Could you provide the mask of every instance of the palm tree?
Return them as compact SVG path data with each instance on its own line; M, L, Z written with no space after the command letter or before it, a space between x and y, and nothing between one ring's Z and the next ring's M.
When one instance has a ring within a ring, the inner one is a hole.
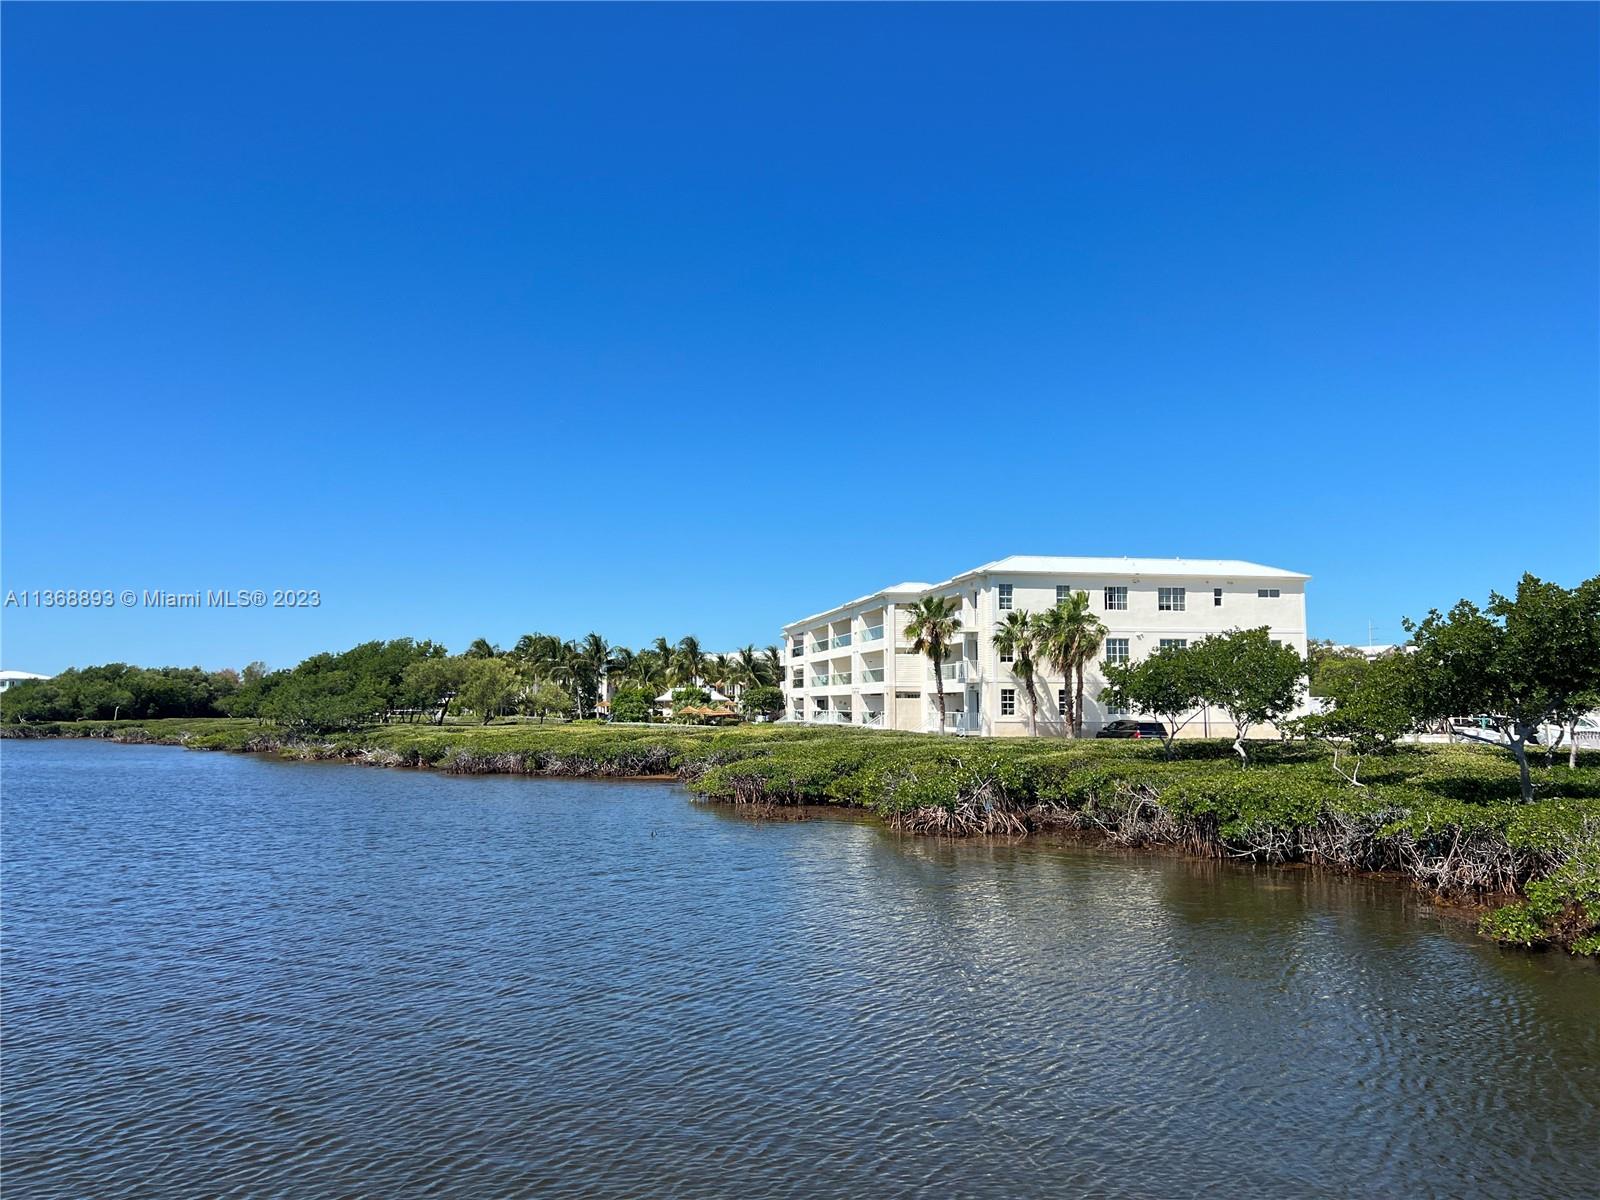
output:
M763 684L767 666L751 643L738 650L732 666L733 683L741 691Z
M1062 673L1067 697L1067 726L1073 737L1081 736L1083 725L1085 667L1102 648L1107 630L1091 609L1087 591L1072 592L1041 618L1043 641L1051 666Z
M1057 606L1035 616L1033 621L1038 652L1051 670L1063 676L1061 715L1064 719L1063 732L1069 734L1073 727L1072 675L1073 667L1072 648L1073 644L1072 633L1065 627L1066 613L1063 604L1058 602Z
M666 687L670 681L670 646L669 657L664 659L659 650L653 648L640 651L635 658L633 678L637 685L650 691L653 697Z
M696 680L705 677L706 657L697 639L691 635L681 638L675 650L671 651L674 668L674 681L683 686L693 686Z
M769 645L764 649L760 662L760 682L767 686L780 686L784 675L783 661L779 647L775 645Z
M707 657L704 669L705 682L725 696L731 696L734 683L734 660L725 655L712 655Z
M946 715L943 686L942 667L952 641L962 628L960 618L954 615L960 604L960 598L927 596L904 608L908 615L905 634L911 640L913 652L926 655L933 662L933 676L940 731L944 729Z
M579 698L580 716L587 700L591 708L598 702L602 688L602 683L611 658L611 647L603 637L595 632L590 632L577 647L577 673L581 687Z
M635 677L638 664L638 657L632 649L624 646L613 647L609 661L606 665L606 675L620 685L625 682L631 682Z
M1037 665L1034 659L1038 638L1035 618L1026 611L1014 610L1007 612L1003 620L997 623L992 640L994 647L1001 655L1012 659L1011 672L1022 688L1028 709L1031 735L1037 735Z

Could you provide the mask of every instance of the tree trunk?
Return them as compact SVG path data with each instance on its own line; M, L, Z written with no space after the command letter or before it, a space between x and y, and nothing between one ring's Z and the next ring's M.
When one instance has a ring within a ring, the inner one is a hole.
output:
M1084 663L1078 662L1076 670L1076 690L1074 704L1074 738L1081 738L1083 730L1084 692Z
M1233 748L1240 757L1242 766L1248 766L1250 760L1245 744L1245 740L1249 725L1240 725L1235 718L1236 736Z
M935 691L936 704L939 716L939 734L945 732L946 717L942 675L943 655L942 649L936 648L929 653L934 665L933 679Z
M1570 770L1576 770L1578 763L1577 722L1577 718L1573 718L1568 727L1569 751L1568 766Z
M1513 724L1510 734L1510 744L1518 764L1522 799L1524 803L1531 802L1533 798L1533 791L1526 753L1526 741L1527 729L1519 723Z

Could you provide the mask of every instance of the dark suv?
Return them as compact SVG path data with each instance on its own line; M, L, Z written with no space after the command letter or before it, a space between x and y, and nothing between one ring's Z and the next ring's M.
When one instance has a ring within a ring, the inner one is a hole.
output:
M1149 738L1164 739L1167 735L1166 727L1159 721L1115 720L1108 723L1097 732L1096 738L1121 739L1138 739Z

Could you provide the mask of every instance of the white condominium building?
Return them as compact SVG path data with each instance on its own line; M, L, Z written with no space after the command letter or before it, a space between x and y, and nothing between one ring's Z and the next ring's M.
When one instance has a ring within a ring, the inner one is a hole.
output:
M1234 560L1013 556L975 568L940 583L905 582L784 625L786 721L813 724L842 724L923 732L940 728L935 687L944 691L946 731L998 736L1024 736L1029 732L1027 706L1010 668L993 646L993 635L1008 611L1044 612L1072 592L1084 591L1108 633L1099 658L1085 673L1084 735L1091 736L1109 720L1131 715L1101 705L1102 662L1138 661L1161 648L1229 630L1268 627L1273 638L1306 653L1305 586L1310 576L1274 567ZM908 617L904 607L929 594L957 598L960 628L937 685L929 658L912 652L904 631ZM1040 735L1063 735L1066 683L1042 664L1037 668L1038 728ZM1233 730L1216 714L1201 711L1182 732L1187 735L1231 736Z

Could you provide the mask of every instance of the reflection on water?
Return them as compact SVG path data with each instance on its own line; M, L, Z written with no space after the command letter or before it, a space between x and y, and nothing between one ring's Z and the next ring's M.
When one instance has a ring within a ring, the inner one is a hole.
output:
M88 743L8 743L4 749L5 1179L8 1192L27 1196L208 1195L937 1196L1426 1196L1595 1194L1600 971L1562 956L1502 953L1386 882L1038 845L936 842L842 820L759 823L693 804L671 785L447 777Z

